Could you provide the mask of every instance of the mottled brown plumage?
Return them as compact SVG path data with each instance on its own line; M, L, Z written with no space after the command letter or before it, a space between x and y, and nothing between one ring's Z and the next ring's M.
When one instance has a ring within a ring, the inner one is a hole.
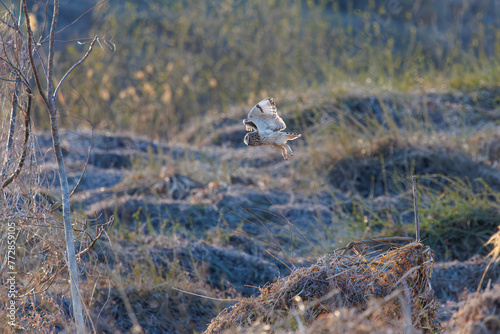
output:
M248 119L244 119L243 122L248 132L244 139L245 144L249 146L254 146L271 145L276 148L282 150L283 159L288 160L289 156L293 156L293 152L287 142L289 140L293 140L300 137L301 134L286 132L281 132L287 127L283 120L279 117L275 103L273 98L266 98L253 107L248 115Z

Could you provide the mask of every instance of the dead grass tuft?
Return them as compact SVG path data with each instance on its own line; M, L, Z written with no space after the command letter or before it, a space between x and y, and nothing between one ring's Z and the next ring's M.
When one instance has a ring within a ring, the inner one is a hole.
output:
M466 300L465 305L456 315L453 328L449 328L450 332L463 334L476 333L488 334L500 332L500 285L498 284L492 288L480 293L473 294Z
M384 324L395 329L404 321L407 327L434 333L438 328L436 316L438 305L434 298L430 282L434 262L432 250L418 242L413 242L405 245L385 244L365 247L359 251L356 247L339 249L328 255L319 259L317 263L307 268L296 269L290 275L260 289L261 296L243 299L230 310L225 310L212 321L205 333L221 333L227 331L233 332L238 329L250 329L255 326L263 326L269 330L302 330L306 327L324 330L328 330L334 316L338 318L340 314L352 312L352 322L347 328L354 329L364 324L371 323Z

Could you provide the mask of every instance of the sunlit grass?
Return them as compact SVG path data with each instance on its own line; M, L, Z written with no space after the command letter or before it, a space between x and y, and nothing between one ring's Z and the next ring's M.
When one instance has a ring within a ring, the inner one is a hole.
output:
M325 86L338 91L344 84L365 85L378 90L401 91L444 91L455 88L472 89L499 83L498 32L492 25L483 24L488 14L478 7L478 14L465 11L455 25L441 23L444 16L431 17L425 10L444 14L449 2L434 4L429 8L416 9L405 3L390 6L383 1L368 2L360 7L348 6L338 1L300 2L278 1L227 1L128 2L111 1L93 14L97 23L91 30L117 45L114 53L105 47L83 67L77 69L78 73L72 83L74 91L66 91L60 100L62 111L74 112L74 105L86 105L80 112L90 119L96 127L111 130L130 130L157 138L175 140L180 124L208 113L224 114L231 105L253 104L261 98L287 90L296 93ZM61 62L77 57L80 51L74 45L59 56ZM470 31L470 40L463 40L459 32ZM437 19L442 30L432 29Z

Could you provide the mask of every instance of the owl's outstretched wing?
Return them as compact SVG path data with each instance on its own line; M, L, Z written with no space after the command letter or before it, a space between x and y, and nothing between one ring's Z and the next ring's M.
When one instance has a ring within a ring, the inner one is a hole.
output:
M260 133L271 131L274 132L285 130L286 125L278 114L277 110L276 105L273 98L266 98L260 102L252 108L248 115L248 123L254 125ZM244 120L244 124L247 125L247 124Z

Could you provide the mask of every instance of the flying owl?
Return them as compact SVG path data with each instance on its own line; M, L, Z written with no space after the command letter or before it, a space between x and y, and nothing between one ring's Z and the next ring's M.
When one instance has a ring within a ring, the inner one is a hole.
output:
M282 132L286 127L286 125L279 115L273 98L266 98L253 107L249 113L248 118L243 120L243 124L246 126L246 130L251 131L244 136L244 143L249 146L271 145L276 148L281 150L284 159L288 160L289 156L293 156L293 152L287 143L288 140L293 140L300 137L302 134L286 132Z

